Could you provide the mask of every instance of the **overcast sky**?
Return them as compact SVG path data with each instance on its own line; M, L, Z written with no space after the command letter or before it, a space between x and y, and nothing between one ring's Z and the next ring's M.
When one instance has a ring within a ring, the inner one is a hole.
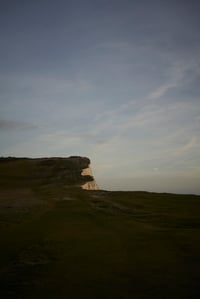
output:
M90 157L95 178L102 189L115 190L140 190L185 193L200 193L200 1L190 0L76 0L15 0L7 1L0 1L0 156L24 156L31 157L80 155Z

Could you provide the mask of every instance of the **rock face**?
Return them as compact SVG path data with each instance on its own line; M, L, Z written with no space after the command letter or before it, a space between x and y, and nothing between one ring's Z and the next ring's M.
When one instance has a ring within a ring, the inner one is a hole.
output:
M81 188L87 190L99 190L99 186L97 184L95 180L92 172L90 159L86 157L72 156L68 158L69 160L74 162L76 165L76 167L74 167L80 171L81 181Z
M94 179L92 172L91 166L89 163L88 168L84 168L82 171L81 175L84 176L89 176L93 178L93 180L87 182L82 185L82 189L89 190L99 190L99 187Z

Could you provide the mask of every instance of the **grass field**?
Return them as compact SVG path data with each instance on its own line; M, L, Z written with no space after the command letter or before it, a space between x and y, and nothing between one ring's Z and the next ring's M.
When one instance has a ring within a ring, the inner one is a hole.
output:
M42 168L38 168L38 161L22 159L14 161L0 163L0 298L17 298L24 299L43 298L58 299L101 298L112 299L140 298L165 299L200 298L200 196L151 193L145 192L123 192L85 191L77 187L80 178L74 170L74 176L69 176L67 170L69 165L63 168L60 160L56 165L49 164Z

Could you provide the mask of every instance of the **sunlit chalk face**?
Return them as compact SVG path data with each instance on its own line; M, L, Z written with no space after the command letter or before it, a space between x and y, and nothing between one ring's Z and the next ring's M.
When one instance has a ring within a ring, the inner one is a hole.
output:
M93 176L92 169L91 170L91 165L88 165L88 168L84 168L81 173L82 176L89 176L94 179L85 183L81 186L83 188L81 189L92 190L99 190L99 187L96 182Z

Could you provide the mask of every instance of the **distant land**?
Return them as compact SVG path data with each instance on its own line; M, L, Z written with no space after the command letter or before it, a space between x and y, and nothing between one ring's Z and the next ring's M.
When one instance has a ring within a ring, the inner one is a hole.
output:
M103 299L119 298L128 299L165 299L200 298L200 260L199 256L200 248L200 196L194 195L159 193L140 191L111 191L101 190L92 174L90 159L86 157L73 156L66 158L55 157L47 158L18 158L12 157L0 158L0 291L0 297L4 299L9 298L32 299L36 298L61 299Z

